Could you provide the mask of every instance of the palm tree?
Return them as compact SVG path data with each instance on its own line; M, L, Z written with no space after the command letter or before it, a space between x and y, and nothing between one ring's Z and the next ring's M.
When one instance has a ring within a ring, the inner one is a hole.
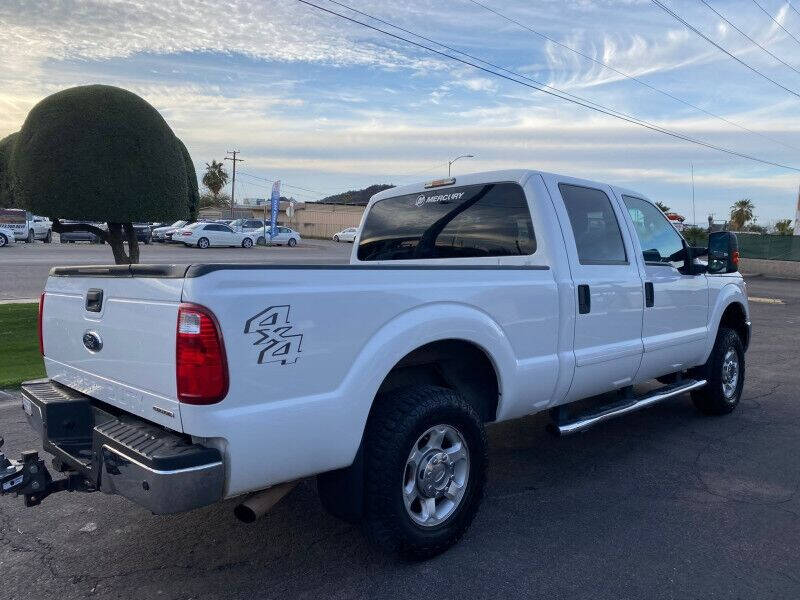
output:
M748 223L754 220L754 203L749 199L742 199L736 201L730 208L730 221L732 229L736 230L740 230Z
M666 214L670 211L670 207L666 205L659 201L654 202L658 208L664 213Z
M775 230L778 235L793 235L792 220L790 219L783 219L775 222Z
M206 163L206 171L202 179L203 184L211 192L216 202L220 191L226 184L228 180L228 175L224 168L224 164L212 159L212 164Z

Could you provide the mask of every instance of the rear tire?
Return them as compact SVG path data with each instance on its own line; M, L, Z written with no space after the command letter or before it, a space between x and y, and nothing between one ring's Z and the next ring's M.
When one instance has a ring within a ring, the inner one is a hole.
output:
M704 378L708 382L706 386L691 393L694 405L702 413L708 415L722 415L731 413L739 404L744 383L745 369L745 360L743 344L736 331L725 327L720 327L714 346L706 364L698 368L694 372L695 377Z
M377 399L367 424L364 441L364 518L362 523L367 537L375 544L411 559L420 560L430 558L444 552L463 536L477 512L484 493L487 459L487 445L483 424L475 409L457 393L449 389L431 386L418 386L398 391Z
M3 247L4 247L8 244L8 240L6 236L5 235L0 233L0 248Z
M199 239L197 243L197 247L201 249L207 249L210 245L210 243L208 239L204 237L203 237Z
M48 244L52 242L52 232L53 231L49 230L48 231L45 238L44 239L44 243L46 243Z
M28 233L27 237L25 241L27 243L33 243L35 239L35 234L33 229L30 229Z

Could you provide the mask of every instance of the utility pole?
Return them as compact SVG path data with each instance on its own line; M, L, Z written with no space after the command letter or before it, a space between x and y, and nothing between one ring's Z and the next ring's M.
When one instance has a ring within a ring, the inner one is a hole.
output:
M233 150L231 151L227 151L226 154L232 154L232 157L225 156L224 160L231 160L233 164L232 173L232 181L231 204L231 218L235 218L234 210L235 202L235 191L236 169L236 162L244 162L243 159L237 158L238 150Z
M695 190L693 170L693 163L690 163L691 169L692 198L693 218L693 227L696 223L696 219L695 200Z

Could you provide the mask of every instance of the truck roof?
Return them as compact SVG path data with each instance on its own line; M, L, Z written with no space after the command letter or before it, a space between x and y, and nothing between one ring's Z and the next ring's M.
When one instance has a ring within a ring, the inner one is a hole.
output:
M609 183L579 178L532 169L509 169L505 170L499 170L470 173L456 176L454 185L460 186L503 181L512 181L523 185L528 178L533 175L538 175L562 177L567 177L574 182L579 182L591 186L604 185L613 187L618 191L644 198L647 197L638 192ZM427 191L431 189L424 187L430 180L410 184L387 189L373 196L367 206L368 210L374 202L391 197ZM449 185L437 189L446 189Z

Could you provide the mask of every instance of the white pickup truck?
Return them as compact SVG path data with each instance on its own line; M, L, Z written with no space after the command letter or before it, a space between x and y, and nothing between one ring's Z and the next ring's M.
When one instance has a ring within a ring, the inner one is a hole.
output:
M751 325L744 281L737 271L736 237L726 232L711 234L708 249L692 248L644 195L605 184L528 170L488 172L387 190L370 199L348 265L300 265L214 264L53 268L41 298L41 343L48 379L23 384L23 407L63 477L54 481L36 452L0 466L6 492L22 493L30 506L61 489L118 493L157 514L184 511L239 496L237 515L254 519L295 481L316 475L322 503L336 516L361 522L370 539L403 555L423 559L445 550L463 534L477 511L484 489L487 458L486 424L550 410L553 430L563 436L688 391L700 413L722 415L736 408L742 390Z

